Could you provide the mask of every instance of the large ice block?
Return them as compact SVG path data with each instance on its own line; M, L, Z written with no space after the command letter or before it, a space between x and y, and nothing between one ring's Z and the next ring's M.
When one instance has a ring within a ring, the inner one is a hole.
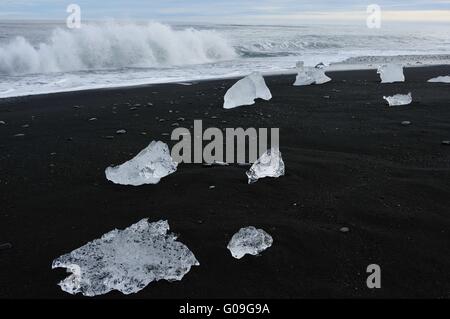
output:
M160 180L162 178L176 171L178 164L172 159L168 145L160 141L152 141L151 144L132 159L118 166L112 167L108 167L105 171L106 178L116 184L139 186L145 184L157 184Z
M90 242L79 248L54 260L51 268L66 268L71 275L59 283L63 291L73 294L81 293L86 296L93 296L105 294L113 290L117 290L125 294L135 293L146 287L149 283L163 279L170 281L181 280L185 274L189 272L192 266L198 266L199 263L193 253L183 244L177 241L174 234L168 233L169 225L167 221L161 221L150 223L146 218L123 230L114 230L107 233L100 238Z
M256 72L240 80L233 85L226 93L224 97L224 103L223 108L228 109L234 108L239 106L248 105L252 105L255 103L255 99L260 98L266 100L270 100L272 97L271 93L266 84L260 72Z
M403 71L403 66L399 64L386 64L381 66L380 66L377 71L377 72L380 76L381 79L381 83L405 82L405 79Z

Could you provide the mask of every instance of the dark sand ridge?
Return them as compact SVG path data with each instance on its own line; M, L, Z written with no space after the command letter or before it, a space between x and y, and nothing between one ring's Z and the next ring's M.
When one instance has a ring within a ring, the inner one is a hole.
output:
M266 81L274 96L270 102L258 101L256 105L228 110L222 110L223 96L235 80L202 81L191 86L172 84L67 93L0 100L0 134L0 243L11 242L12 248L0 251L0 297L75 298L61 290L56 284L67 275L63 269L51 270L52 260L115 228L123 229L145 217L153 221L168 219L172 229L195 254L202 265L192 269L181 282L153 282L138 294L126 296L113 292L103 298L292 297L450 297L450 147L441 144L442 140L450 140L450 92L448 84L427 83L428 78L450 74L450 66L405 69L406 83L380 84L376 71L329 72L334 81L320 86L293 87L294 76L268 77ZM286 176L276 179L265 179L248 186L244 167L205 167L201 165L180 165L177 172L163 179L159 184L135 188L115 185L105 179L104 168L128 160L155 139L174 144L162 133L171 133L175 121L188 128L195 119L203 119L204 127L280 127L281 149L286 166ZM239 228L249 225L264 229L274 237L274 245L258 257L232 258L225 245ZM369 290L366 286L366 267L373 262L382 266L382 290ZM389 95L412 92L414 101L411 105L388 108L382 96ZM117 129L127 129L127 134L115 135ZM343 226L350 228L348 234L338 231ZM405 120L413 123L408 126L400 125ZM22 132L24 137L13 137Z

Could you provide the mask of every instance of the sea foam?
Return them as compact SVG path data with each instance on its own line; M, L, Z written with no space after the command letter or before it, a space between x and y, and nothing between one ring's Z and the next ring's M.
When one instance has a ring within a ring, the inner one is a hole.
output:
M85 24L80 29L72 30L59 28L55 29L48 40L34 45L23 37L16 37L7 44L0 46L0 75L21 75L28 74L128 68L126 67L143 68L164 67L207 63L227 60L235 58L237 54L234 49L223 36L213 30L198 30L191 28L176 30L169 26L160 23L138 24L122 24L114 22L103 24Z

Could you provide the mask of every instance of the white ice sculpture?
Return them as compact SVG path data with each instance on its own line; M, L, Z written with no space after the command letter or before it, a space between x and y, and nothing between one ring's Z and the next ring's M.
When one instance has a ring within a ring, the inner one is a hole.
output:
M62 290L71 294L81 293L86 296L93 296L105 294L113 290L117 290L125 294L137 293L153 281L164 280L173 281L182 279L185 274L189 272L192 266L198 266L199 263L193 253L183 244L177 241L174 234L168 233L169 225L167 221L149 223L146 218L137 223L123 230L116 229L105 234L99 239L94 240L79 248L54 260L52 264L52 269L59 268L66 268L71 275L59 283Z
M260 98L266 100L270 100L272 97L271 93L266 84L260 72L256 72L240 80L233 85L226 93L224 97L224 102L223 109L229 109L245 105L252 105L255 103L255 99Z
M153 141L148 147L144 149L132 159L118 166L112 167L108 167L105 171L106 178L116 184L139 186L145 184L157 184L160 180L162 178L176 171L178 164L172 159L168 145L160 141Z
M388 102L389 106L398 106L407 105L411 103L412 101L412 97L411 93L405 94L407 95L398 94L391 96L384 96L383 98Z
M268 233L261 229L257 229L251 225L250 227L242 228L232 237L227 247L230 251L233 257L237 259L240 259L247 254L253 255L257 255L261 252L272 246L273 240L271 236Z
M282 157L281 153L278 148L271 148L264 153L251 167L246 173L248 180L249 184L255 183L258 179L268 177L272 177L276 178L285 175L285 166Z
M383 65L378 68L377 72L380 76L381 80L381 83L405 82L405 79L403 71L403 66L399 64L385 64L387 65Z

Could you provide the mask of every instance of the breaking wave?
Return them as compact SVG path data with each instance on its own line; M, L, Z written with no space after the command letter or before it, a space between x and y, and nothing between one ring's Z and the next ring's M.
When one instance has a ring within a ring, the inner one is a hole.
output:
M109 23L98 25L83 25L82 29L70 30L59 28L54 30L48 41L34 45L23 37L17 37L7 44L0 46L0 74L13 75L108 69L135 68L155 68L208 63L233 59L238 55L234 49L222 35L212 30L198 30L191 28L180 30L175 30L169 26L158 23L151 23L144 25Z

